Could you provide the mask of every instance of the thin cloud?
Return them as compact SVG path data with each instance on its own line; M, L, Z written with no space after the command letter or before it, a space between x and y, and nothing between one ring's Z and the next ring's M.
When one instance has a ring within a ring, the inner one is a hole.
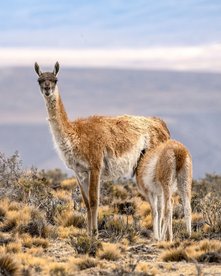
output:
M16 48L0 48L1 67L6 66L32 66L35 61L37 61L44 66L52 66L57 59L60 62L62 66L71 67L96 67L115 68L138 69L154 69L179 70L196 71L221 72L221 44L213 44L211 45L180 47L158 47L135 49L74 49L38 49Z
M87 0L81 1L54 1L50 0L46 1L25 0L21 1L8 0L1 3L0 18L0 46L5 47L44 47L49 48L53 47L72 48L143 48L154 45L194 45L215 43L221 41L221 30L220 26L221 20L220 14L221 10L221 5L220 1L211 1L191 0L179 1L179 6L176 0L168 0L148 1L144 0L130 1L115 1L117 0L103 1L97 0L91 1Z

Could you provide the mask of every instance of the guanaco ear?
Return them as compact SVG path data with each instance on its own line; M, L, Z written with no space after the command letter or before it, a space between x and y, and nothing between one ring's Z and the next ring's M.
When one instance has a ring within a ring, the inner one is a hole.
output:
M39 77L42 73L40 70L40 68L37 62L36 61L34 67L36 72L38 75Z
M56 76L58 74L59 70L60 67L58 62L56 62L54 68L53 74Z

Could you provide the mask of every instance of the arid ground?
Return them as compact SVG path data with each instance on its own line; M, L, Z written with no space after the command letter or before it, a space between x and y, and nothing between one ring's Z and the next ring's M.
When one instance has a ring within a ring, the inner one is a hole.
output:
M152 235L152 223L150 206L139 194L134 181L122 180L115 183L111 182L101 184L101 199L99 211L99 239L92 239L87 236L86 227L86 212L75 178L68 178L61 170L41 171L36 169L24 170L17 154L7 157L1 153L0 158L0 275L140 275L221 275L221 176L208 174L202 180L193 180L192 207L192 237L188 240L183 219L183 211L179 196L175 194L173 199L174 205L173 221L174 237L174 242L154 242Z

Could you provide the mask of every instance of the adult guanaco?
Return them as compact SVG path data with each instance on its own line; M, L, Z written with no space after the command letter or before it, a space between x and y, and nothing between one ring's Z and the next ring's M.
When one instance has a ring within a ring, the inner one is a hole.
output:
M99 199L100 182L115 179L124 176L131 176L135 171L141 157L144 152L171 138L165 122L155 117L143 117L126 115L113 117L109 116L93 116L86 118L73 121L69 120L60 96L57 81L57 76L59 69L59 64L57 61L52 72L42 72L36 62L35 65L35 70L38 75L38 80L43 97L45 101L48 116L48 120L52 135L55 147L67 167L73 170L79 183L81 193L87 209L88 229L89 233L93 235L97 235L97 218Z

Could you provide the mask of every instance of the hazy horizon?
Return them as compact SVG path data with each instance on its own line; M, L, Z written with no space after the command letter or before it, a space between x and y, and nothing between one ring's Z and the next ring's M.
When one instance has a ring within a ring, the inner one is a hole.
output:
M220 167L221 159L220 154L221 148L219 140L221 133L220 121L221 113L220 107L221 97L221 81L220 74L214 73L139 70L78 68L61 68L58 78L58 83L62 99L70 119L75 119L96 114L101 115L119 115L126 114L146 116L157 116L165 120L171 132L172 138L183 142L189 149L193 156L194 166L194 178L203 177L205 173L221 172ZM45 169L57 167L65 169L54 148L46 118L47 114L44 103L33 67L19 68L0 68L0 84L1 90L0 115L0 150L11 155L16 149L20 153L25 165L29 167L33 165Z

